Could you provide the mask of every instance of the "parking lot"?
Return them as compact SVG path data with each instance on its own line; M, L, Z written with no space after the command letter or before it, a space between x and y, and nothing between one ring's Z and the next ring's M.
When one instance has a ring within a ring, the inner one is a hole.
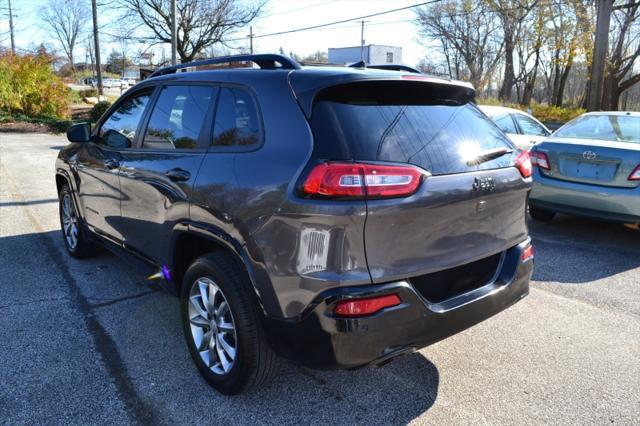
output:
M561 216L549 224L529 223L536 251L536 267L530 295L508 310L467 331L379 368L366 368L356 371L313 371L285 362L276 381L261 391L237 397L220 396L202 380L190 358L182 337L178 300L146 283L142 272L122 259L107 253L83 262L66 255L60 235L54 171L54 157L67 140L63 136L0 133L0 422L6 424L29 423L133 423L268 424L511 423L596 423L639 424L640 412L640 232L618 225Z

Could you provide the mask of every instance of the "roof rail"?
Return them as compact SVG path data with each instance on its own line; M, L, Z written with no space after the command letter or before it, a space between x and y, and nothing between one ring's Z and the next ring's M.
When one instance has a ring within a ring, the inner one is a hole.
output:
M254 62L262 69L300 69L300 65L293 60L283 55L273 54L245 54L241 55L234 55L189 62L161 68L152 73L149 78L175 73L179 70L185 68L224 63L248 61ZM280 67L275 65L280 63Z
M359 61L348 66L354 68L365 68L386 70L397 71L402 71L421 74L419 70L405 65L399 64L367 64L363 61Z

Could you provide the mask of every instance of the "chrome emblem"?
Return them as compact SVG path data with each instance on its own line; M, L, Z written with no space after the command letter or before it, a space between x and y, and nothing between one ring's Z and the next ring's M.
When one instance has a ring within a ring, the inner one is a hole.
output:
M595 152L591 151L584 151L582 155L584 159L591 160L597 159L596 158L597 156Z
M488 192L492 192L495 188L495 180L491 177L482 178L476 177L472 185L473 189L477 192L485 193Z

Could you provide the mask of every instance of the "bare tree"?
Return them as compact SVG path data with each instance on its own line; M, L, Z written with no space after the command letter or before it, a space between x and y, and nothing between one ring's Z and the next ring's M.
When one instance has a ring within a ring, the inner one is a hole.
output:
M89 18L90 14L85 1L81 0L49 0L47 6L40 10L40 17L51 29L62 46L70 65L72 71L75 70L73 52L79 37L83 30Z
M518 61L518 67L519 71L515 81L518 93L518 100L521 105L530 105L535 87L541 62L541 55L544 44L547 38L547 32L545 27L548 16L545 8L535 8L528 19L524 19L518 23L517 31L518 37L515 44Z
M640 81L640 3L628 0L614 8L611 25L609 54L607 59L602 104L602 110L618 110L621 94Z
M231 33L245 26L258 16L264 2L250 4L236 0L177 0L177 52L182 62L188 62L195 58L209 46L220 43L224 44ZM150 39L158 43L171 43L171 0L121 0L122 5L128 10L129 16L137 20L150 35Z
M504 59L504 73L503 82L499 94L499 98L504 101L509 101L511 98L512 90L515 82L514 61L514 54L520 33L523 29L522 23L530 12L537 4L539 0L488 0L489 5L499 18L502 25L503 42L505 58Z
M458 52L465 66L469 79L478 91L483 91L487 85L501 57L503 50L503 46L500 41L500 24L486 3L469 0L445 0L417 10L416 23L420 30L422 36L443 40L443 45Z

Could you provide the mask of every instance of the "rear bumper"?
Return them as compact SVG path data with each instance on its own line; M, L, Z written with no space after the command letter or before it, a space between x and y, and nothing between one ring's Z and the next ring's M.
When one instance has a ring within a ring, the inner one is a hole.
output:
M530 205L536 207L557 212L611 221L630 223L640 223L640 187L634 188L616 188L570 182L546 177L540 174L539 170L535 169L534 174L534 182L529 201Z
M527 295L533 268L533 260L522 262L519 257L530 241L528 240L507 251L496 279L483 287L439 303L431 303L420 295L407 280L384 284L337 288L322 293L297 321L267 320L266 325L274 349L284 357L295 360L308 367L322 369L343 369L356 368L372 363L381 363L393 357L434 343L472 326L502 311ZM367 297L396 293L402 301L401 305L385 309L373 315L360 318L338 318L332 314L334 304L341 299Z

